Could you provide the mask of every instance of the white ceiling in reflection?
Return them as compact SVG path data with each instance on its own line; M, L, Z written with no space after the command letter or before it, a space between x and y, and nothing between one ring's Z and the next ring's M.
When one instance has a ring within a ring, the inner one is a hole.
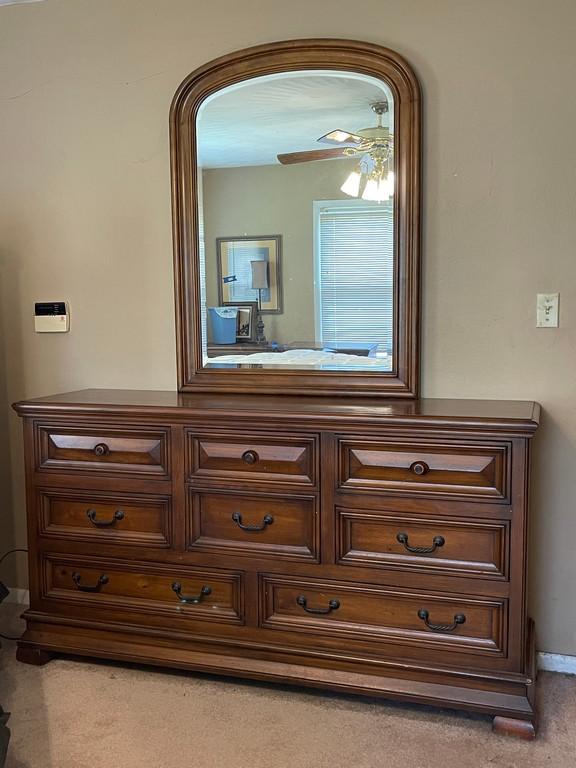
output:
M376 124L376 116L371 109L370 104L387 99L391 111L384 117L383 124L393 123L393 106L391 92L385 84L373 78L352 73L303 72L261 77L222 90L202 103L198 121L198 162L201 167L211 168L278 164L276 154L326 148L330 145L317 143L319 137L335 129L353 132Z

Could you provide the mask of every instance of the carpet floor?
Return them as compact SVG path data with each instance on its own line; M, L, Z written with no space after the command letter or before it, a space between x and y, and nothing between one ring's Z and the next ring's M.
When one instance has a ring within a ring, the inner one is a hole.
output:
M41 669L15 662L13 643L4 641L0 657L0 704L11 713L10 726L12 731L7 768L481 768L574 768L576 764L576 677L542 672L539 677L538 694L541 716L540 736L532 743L493 734L488 717L431 708L213 677L109 663L57 658ZM0 606L0 631L16 635L20 626L14 606Z

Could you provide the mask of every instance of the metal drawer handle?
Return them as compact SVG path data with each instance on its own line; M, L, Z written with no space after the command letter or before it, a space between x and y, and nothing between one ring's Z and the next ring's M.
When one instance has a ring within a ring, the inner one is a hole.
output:
M242 459L246 464L251 465L256 464L259 460L259 456L257 452L253 450L246 450L242 455Z
M434 624L429 622L429 612L423 608L418 611L418 616L430 630L437 632L451 632L455 630L457 626L465 623L467 617L463 614L458 614L454 615L454 619L452 624L445 625L439 624Z
M99 443L94 446L93 451L95 455L99 457L106 456L110 453L110 447L105 443Z
M196 596L184 596L181 591L182 588L180 583L175 582L170 586L177 596L179 601L183 603L196 605L202 602L203 598L211 594L212 590L210 586L202 586L200 593Z
M92 586L86 586L81 584L81 574L77 572L72 574L72 578L76 587L79 591L86 592L95 593L100 591L101 587L109 582L109 578L107 575L103 574L99 577L96 585Z
M119 510L116 511L113 516L111 520L97 520L97 514L96 510L92 509L88 509L86 513L89 520L94 526L99 527L109 527L115 525L115 523L124 519L125 515L123 511Z
M422 476L429 472L430 468L426 462L418 461L411 464L409 469L412 473L418 476Z
M261 525L246 525L242 523L242 515L238 512L234 512L232 515L232 519L242 530L250 532L257 532L265 530L267 526L272 524L274 522L274 518L270 514L266 514Z
M434 552L437 548L442 547L445 543L444 537L440 536L434 536L432 546L426 547L411 546L408 542L408 535L403 532L397 534L396 538L399 543L403 545L408 552L416 554L429 554Z
M340 605L339 600L335 599L331 599L328 604L328 608L312 608L308 607L307 602L307 598L303 595L299 595L296 600L296 603L300 606L307 612L313 614L325 615L330 613L335 610L339 609Z

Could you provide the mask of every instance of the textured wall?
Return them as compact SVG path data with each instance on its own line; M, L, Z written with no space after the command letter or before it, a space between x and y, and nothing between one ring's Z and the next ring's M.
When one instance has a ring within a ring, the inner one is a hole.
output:
M317 36L359 38L390 46L405 55L418 71L424 89L425 139L423 389L425 396L537 399L544 405L544 422L535 447L532 609L538 621L540 649L576 654L574 481L576 477L576 332L576 166L574 162L576 47L573 43L576 9L573 0L360 0L353 5L339 0L244 0L164 0L49 0L45 3L0 7L0 394L6 401L0 412L0 452L1 548L25 540L20 429L7 404L15 399L88 386L174 388L175 370L167 118L171 95L185 75L206 60L241 47L283 38ZM34 300L69 299L73 311L71 335L35 335L31 329ZM561 290L561 329L534 329L535 293Z

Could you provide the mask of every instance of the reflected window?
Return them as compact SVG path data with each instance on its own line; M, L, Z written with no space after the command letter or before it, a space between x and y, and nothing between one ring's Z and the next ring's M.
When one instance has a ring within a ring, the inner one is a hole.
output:
M391 354L393 342L394 254L394 211L392 202L372 203L361 200L343 201L318 201L314 205L315 233L315 306L316 338L325 345L356 345L369 348L368 354L375 356L384 353Z

